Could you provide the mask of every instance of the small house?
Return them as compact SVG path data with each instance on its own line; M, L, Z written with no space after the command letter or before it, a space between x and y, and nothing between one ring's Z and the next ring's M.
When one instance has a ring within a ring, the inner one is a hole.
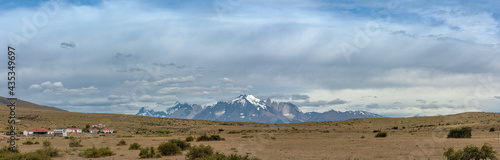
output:
M109 133L109 134L113 133L113 130L109 128L104 128L100 130L102 131L100 132L105 133Z
M100 131L97 129L91 128L93 129L89 129L89 132L93 134L96 134Z
M82 128L68 128L67 131L69 133L82 133Z
M94 123L94 125L93 123L91 127L94 128L103 128L106 126L104 124L100 123Z
M67 129L65 128L57 128L59 129L54 129L53 134L55 135L53 136L58 136L67 137Z

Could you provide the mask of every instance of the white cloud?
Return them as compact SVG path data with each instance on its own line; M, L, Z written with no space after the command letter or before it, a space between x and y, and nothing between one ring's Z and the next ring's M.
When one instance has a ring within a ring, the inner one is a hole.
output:
M99 89L95 88L94 86L71 89L65 88L62 83L63 82L55 82L53 83L49 81L38 84L34 84L29 87L29 90L44 90L40 93L51 95L64 96L64 95L75 96L87 96L91 94L100 92Z

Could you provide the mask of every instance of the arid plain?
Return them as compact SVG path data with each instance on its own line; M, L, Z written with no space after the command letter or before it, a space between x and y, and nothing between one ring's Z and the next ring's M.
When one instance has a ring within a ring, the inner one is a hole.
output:
M48 139L54 148L59 149L62 156L54 159L88 159L77 156L80 151L93 146L100 147L110 147L116 155L99 159L139 159L139 150L128 150L129 144L138 143L144 147L158 147L158 145L171 139L184 139L189 136L197 137L204 133L210 135L217 134L224 138L224 141L190 142L192 146L201 144L213 146L214 150L227 154L234 153L267 160L282 159L393 159L446 159L443 155L444 149L450 147L461 149L468 145L481 146L485 143L491 144L494 150L498 152L500 147L500 131L489 132L491 128L500 129L500 113L465 113L454 115L427 117L354 119L345 121L313 122L290 124L271 124L177 119L157 118L131 115L84 113L69 112L37 105L22 101L16 109L16 117L21 121L17 123L18 131L21 132L27 129L52 129L73 126L83 127L87 124L98 123L103 123L117 131L117 133L103 136L87 134L75 134L71 133L68 135L82 140L83 147L69 147L69 140L62 137L20 137L17 143L21 152L31 152L41 148L43 144L27 145L20 144L29 140L41 142ZM472 138L464 139L445 138L450 129L464 126L472 127ZM3 103L0 109L2 115L1 124L7 127L7 107ZM165 156L156 159L184 160L186 151L180 156ZM380 130L388 133L386 138L376 138L373 130ZM157 134L156 130L169 130L170 134ZM117 146L118 142L123 139L128 145ZM6 140L4 140L2 146L7 146ZM6 135L2 134L2 138L7 139ZM8 129L3 129L5 133Z

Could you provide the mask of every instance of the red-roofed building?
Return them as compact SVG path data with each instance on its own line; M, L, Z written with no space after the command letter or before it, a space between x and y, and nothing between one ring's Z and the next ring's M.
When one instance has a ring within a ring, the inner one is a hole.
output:
M109 128L104 128L100 130L102 131L100 132L105 133L109 133L109 134L113 133L113 130Z
M89 132L93 134L96 134L100 131L97 129L91 128L93 129L89 129Z
M24 132L23 130L23 135L26 136L51 136L55 133L54 132L53 130L25 130Z
M104 124L100 123L94 123L94 125L93 123L91 127L96 128L103 128L106 126Z

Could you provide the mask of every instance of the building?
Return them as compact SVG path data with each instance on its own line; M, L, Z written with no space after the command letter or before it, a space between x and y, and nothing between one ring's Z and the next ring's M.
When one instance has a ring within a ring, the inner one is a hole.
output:
M24 132L23 130L23 135L26 136L52 136L54 135L54 131L52 130L25 130Z
M82 133L82 128L68 128L67 131L69 133Z
M89 132L93 134L96 134L100 131L97 129L91 128L93 129L89 129Z
M113 133L113 130L109 128L104 128L100 130L102 131L100 132L105 133L109 133L109 134Z
M91 127L94 128L103 128L106 126L104 124L100 123L94 123L94 125L93 123Z
M53 134L55 135L53 136L58 136L67 137L67 129L65 128L57 128L59 129L54 129Z

